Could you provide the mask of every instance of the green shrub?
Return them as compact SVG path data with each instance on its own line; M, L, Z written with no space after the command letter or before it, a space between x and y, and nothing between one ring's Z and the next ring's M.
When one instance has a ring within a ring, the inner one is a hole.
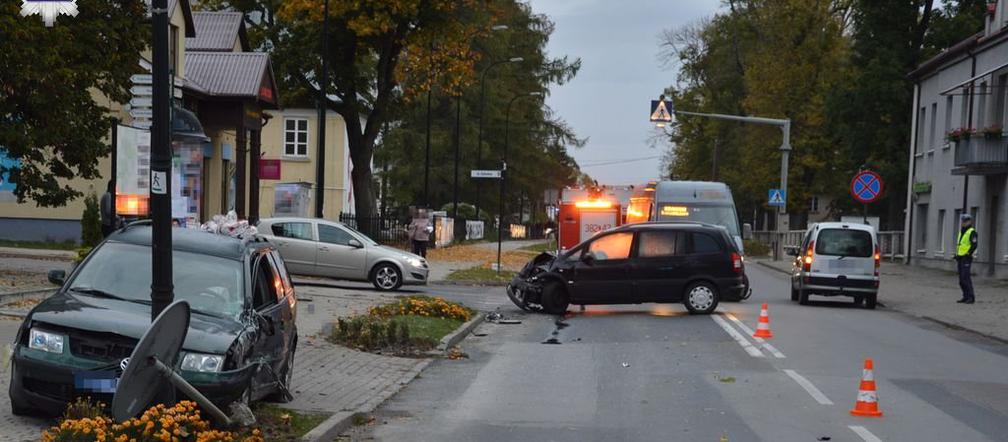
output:
M104 403L98 402L93 402L90 398L80 397L68 405L63 416L63 420L96 419L106 414L106 407Z
M82 238L82 245L86 247L93 247L99 244L103 238L100 219L98 198L96 194L92 193L84 199L85 207L81 218Z
M771 250L768 246L758 241L749 239L751 240L743 240L746 255L753 256L766 256L770 254Z
M93 249L93 247L82 247L76 249L76 255L74 258L74 264L80 264L89 254Z

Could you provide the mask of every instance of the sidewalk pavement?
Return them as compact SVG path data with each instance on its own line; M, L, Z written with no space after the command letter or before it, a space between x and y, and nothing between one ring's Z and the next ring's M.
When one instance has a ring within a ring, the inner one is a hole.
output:
M0 247L0 256L8 257L11 256L34 259L42 259L57 260L72 261L76 256L76 252L67 250L36 249L28 248L4 247Z
M971 306L954 302L962 297L957 275L953 272L900 264L883 262L880 270L881 278L878 301L886 307L954 327L965 329L1004 341L1008 340L1008 281L974 277L974 285L976 293L976 303ZM790 261L774 261L767 259L756 259L757 264L785 273L790 273Z

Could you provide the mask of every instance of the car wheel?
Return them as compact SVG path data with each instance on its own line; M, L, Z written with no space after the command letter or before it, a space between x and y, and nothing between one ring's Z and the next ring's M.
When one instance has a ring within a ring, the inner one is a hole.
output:
M809 295L808 291L800 289L798 291L798 300L800 305L808 305L809 299Z
M877 304L877 294L873 294L865 297L865 308L870 309L875 309Z
M792 287L791 289L791 293L790 298L792 302L800 300L799 299L799 292L796 288Z
M402 275L398 268L392 264L388 263L383 263L378 265L372 270L370 280L377 289L383 291L389 291L398 289L402 284Z
M286 361L284 371L282 377L282 382L286 387L287 393L291 391L292 380L293 378L295 355L296 347L293 347L289 353ZM267 400L278 403L287 403L294 399L292 394L284 394L285 392L282 388L278 386L275 392L270 395Z
M700 281L689 286L685 293L683 302L690 314L709 314L713 312L717 306L719 297L716 287L711 283L704 281Z
M866 297L860 296L854 296L853 299L853 305L858 306L859 306L864 302L865 298Z
M569 297L567 291L559 282L553 281L546 283L543 288L542 295L542 305L545 312L551 314L562 315L567 311L569 304Z

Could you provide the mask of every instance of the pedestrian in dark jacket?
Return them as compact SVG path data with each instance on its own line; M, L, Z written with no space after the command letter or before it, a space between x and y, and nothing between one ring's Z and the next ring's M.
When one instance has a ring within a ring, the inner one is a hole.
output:
M961 227L957 239L955 260L956 258L959 278L959 282L962 292L962 299L958 300L957 303L972 304L975 302L975 295L971 277L971 269L974 256L978 243L978 235L976 231L973 227L973 220L971 215L964 213L961 217Z
M107 237L118 228L119 221L115 211L115 185L114 180L110 180L107 185L107 190L102 196L99 203L99 209L101 222L101 226L103 237Z

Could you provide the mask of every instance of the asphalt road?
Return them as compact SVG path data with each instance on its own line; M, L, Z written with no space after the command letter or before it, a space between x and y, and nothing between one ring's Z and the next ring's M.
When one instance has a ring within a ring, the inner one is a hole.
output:
M784 275L751 265L747 270L756 293L744 303L723 303L714 316L688 316L680 305L591 306L582 314L576 308L561 322L551 316L522 313L505 300L502 288L471 291L433 287L431 291L457 300L481 303L523 321L520 325L484 324L462 344L470 359L438 361L377 411L375 424L356 428L349 436L353 439L446 441L451 440L554 440L558 441L615 440L750 441L973 441L1008 440L1008 345L883 309L872 311L851 307L846 299L801 306L790 302ZM849 416L857 395L863 360L874 358L880 408L886 415L878 419ZM774 337L769 348L749 337L757 321L760 302L768 302ZM560 344L543 344L554 337Z

